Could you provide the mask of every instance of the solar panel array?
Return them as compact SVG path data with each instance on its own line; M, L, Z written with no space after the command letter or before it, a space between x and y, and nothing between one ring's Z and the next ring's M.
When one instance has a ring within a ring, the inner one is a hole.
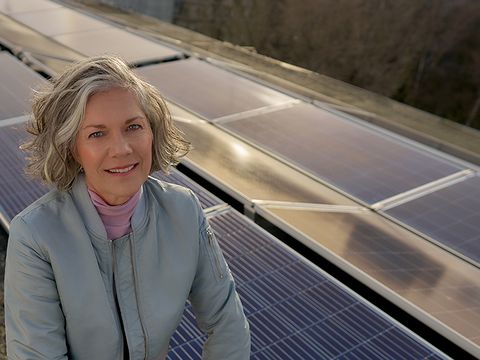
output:
M225 123L221 126L286 159L300 168L317 176L347 193L369 204L388 198L427 183L460 171L462 167L426 153L417 150L411 146L395 141L312 105L302 104L288 108Z
M256 212L288 233L292 234L304 243L346 271L410 313L415 313L420 319L458 344L479 353L480 337L480 269L464 262L430 242L422 241L414 234L393 224L371 212L342 213L301 209L293 209L286 207L259 205Z
M232 272L251 328L252 340L252 359L357 359L444 358L441 354L384 315L317 268L301 258L243 216L231 210L209 219ZM197 330L191 308L187 306L182 322L172 339L168 360L201 359L202 345L206 337Z
M409 354L417 358L434 357L446 359L444 355L329 278L319 270L289 250L269 235L237 213L231 210L211 218L211 223L219 239L238 285L238 290L245 307L245 311L251 325L252 337L252 358L257 359L267 358L298 359L339 356L366 358L396 358ZM10 172L2 172L0 176L0 198L7 207L10 218L47 190L24 176L21 168L24 163L24 156L18 149L18 144L26 139L21 125L0 127L1 153L0 166ZM187 306L183 320L173 337L169 359L184 359L186 355L200 359L202 344L206 337L196 327L191 308ZM156 177L189 186L198 194L205 208L222 202L177 171L169 176L156 173ZM8 198L13 199L14 206L8 207L11 203Z
M256 110L270 106L276 106L291 102L293 98L249 80L196 59L190 59L140 68L136 71L149 82L154 85L170 100L181 105L203 117L210 120L242 112Z
M274 160L269 156L236 138L185 112L180 112L173 106L173 115L180 114L186 121L177 121L176 125L184 132L192 143L193 149L183 163L192 169L198 172L233 197L247 206L251 205L252 199L261 200L287 201L358 206L355 202L327 188L316 181L296 171L284 163Z
M179 120L178 124L194 141L194 149L184 163L247 205L257 203L256 209L272 221L355 275L379 292L399 304L471 353L479 355L479 270L373 214L366 221L365 212L355 215L356 203L322 185L316 178L369 205L466 169L466 164L448 160L324 110L303 103L268 87L197 59L189 59L142 67L137 71L160 89L172 101L234 134L236 138L192 116ZM253 359L352 358L444 358L441 354L285 248L240 215L230 211L214 216L211 221L231 266L252 327ZM123 56L131 64L183 57L180 52L46 0L0 0L0 11L86 56L108 52ZM385 213L430 236L440 238L458 251L475 252L475 222L480 212L478 204L456 196L454 190L449 193L435 193L391 209ZM21 171L24 160L16 149L21 137L19 125L0 127L0 143L5 149L0 155L0 165L11 170L0 174L0 217L7 226L14 214L48 189L36 183L29 183ZM187 306L184 320L172 340L169 358L199 358L204 337L193 325L191 309ZM318 205L351 207L330 214L311 210L293 212L267 205L270 200L313 203ZM205 209L223 203L177 171L167 178L157 172L154 176L194 188ZM414 210L417 203L429 209L433 204L451 204L462 210L462 223L446 221L447 215L428 210L419 218ZM22 41L32 42L22 29L12 30L14 24L7 29L10 39L20 33ZM12 104L30 97L14 89ZM457 191L478 190L478 182L466 183ZM433 220L441 217L446 222L429 234ZM261 153L240 138L265 151ZM16 116L6 112L5 118ZM311 176L307 177L293 168Z
M32 1L28 0L0 0L0 10L33 29L86 56L92 56L104 54L110 54L120 56L132 64L170 59L183 56L180 52L169 47L137 35L126 30L115 27L103 21L97 20L92 17L67 8L54 2L39 0Z

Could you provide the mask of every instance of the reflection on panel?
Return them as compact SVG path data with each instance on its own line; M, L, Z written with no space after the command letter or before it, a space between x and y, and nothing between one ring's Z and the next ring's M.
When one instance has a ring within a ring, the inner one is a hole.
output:
M184 133L193 146L193 150L188 155L185 165L201 173L205 177L244 204L250 204L251 199L306 202L326 204L358 205L352 201L327 188L308 177L301 174L287 166L239 140L227 134L210 124L195 118L183 111L179 116L183 119L175 123ZM178 113L175 107L170 106L174 115Z
M251 359L331 359L335 358L390 359L402 359L406 358L421 359L433 357L444 358L442 354L385 316L378 310L329 277L318 268L308 263L244 217L232 211L213 217L210 221L237 284L237 289L250 325L252 340L252 350ZM183 321L172 338L168 360L200 359L202 347L205 338L196 328L191 306L187 306Z
M298 236L309 246L338 265L406 310L470 352L480 354L480 270L455 256L372 213L352 214L330 213L315 211L259 207L258 212L288 233ZM419 316L417 308L423 311Z
M2 39L10 45L29 52L42 63L51 69L56 72L61 72L73 61L77 61L85 57L47 37L31 29L7 16L0 13L0 32Z
M5 52L0 52L0 120L24 115L30 112L30 101L32 94L32 89L46 82L40 75L31 70L25 65L9 54Z
M12 15L16 20L36 30L45 35L50 36L82 31L84 31L109 27L109 25L105 23L70 9L64 7L49 10L17 13Z
M0 217L2 220L2 224L6 229L12 218L35 200L47 192L50 189L25 175L24 169L26 164L24 153L17 147L26 141L27 137L24 124L17 125L4 127L0 127L0 169L2 169L0 173Z
M136 63L178 57L182 54L167 47L128 32L124 30L111 27L107 29L101 29L54 36L57 41L87 56L92 56L104 54L118 55L131 64Z
M480 264L480 176L474 176L463 181L390 209L386 213L403 222L413 228L431 237L431 238L473 260Z
M45 0L0 0L0 12L7 14L11 14L30 11L35 11L53 9L62 7L61 5L51 1Z
M170 100L208 119L213 119L224 116L268 106L282 104L293 99L281 93L199 60L191 58L187 60L150 66L138 69L138 73L155 86Z
M152 176L160 180L171 183L179 185L186 187L190 189L196 194L199 199L203 209L206 209L218 205L225 203L214 195L206 190L198 184L175 169L171 169L171 172L167 175L160 171L155 172Z
M226 128L290 161L299 167L323 179L344 191L365 202L371 204L460 171L461 167L440 158L401 143L311 105L301 104L290 108L222 124Z

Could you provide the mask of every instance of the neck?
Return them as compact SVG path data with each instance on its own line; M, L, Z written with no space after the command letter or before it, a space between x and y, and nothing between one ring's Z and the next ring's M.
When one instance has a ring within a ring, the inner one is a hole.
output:
M131 231L131 218L141 196L142 188L122 205L110 205L100 196L88 187L88 192L93 203L105 227L107 233L107 237L111 240L118 238L127 234Z

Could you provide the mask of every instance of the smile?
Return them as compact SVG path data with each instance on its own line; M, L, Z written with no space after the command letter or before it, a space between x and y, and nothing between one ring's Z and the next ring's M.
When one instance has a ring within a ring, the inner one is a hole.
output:
M106 170L107 172L112 173L127 173L133 169L138 164L134 164L123 168L115 168Z

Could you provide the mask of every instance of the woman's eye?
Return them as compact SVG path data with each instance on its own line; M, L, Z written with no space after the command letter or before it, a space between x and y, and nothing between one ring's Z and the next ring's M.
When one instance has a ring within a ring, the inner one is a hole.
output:
M128 130L134 130L141 129L141 125L137 124L132 124L128 126Z
M96 131L98 132L94 132L90 134L89 134L88 138L95 138L103 136L103 132L101 131Z

